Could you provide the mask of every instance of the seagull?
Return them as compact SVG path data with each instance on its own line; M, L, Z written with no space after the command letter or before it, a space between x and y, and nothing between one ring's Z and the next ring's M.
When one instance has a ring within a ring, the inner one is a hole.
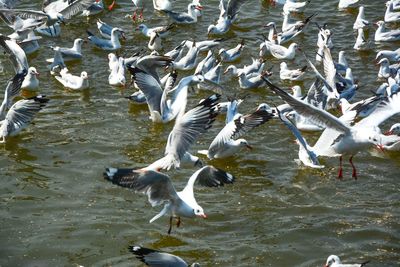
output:
M156 32L152 32L151 35L150 39L148 43L148 48L152 51L160 51L162 48L161 38L159 34Z
M36 69L35 67L29 67L28 72L22 84L21 88L27 90L31 91L36 90L39 86L39 81L37 77L39 74Z
M400 66L398 64L392 65L390 65L390 63L388 59L387 58L383 58L376 64L380 65L380 68L378 74L378 78L386 78L393 77L397 74L397 70L398 70Z
M326 267L364 267L369 261L359 264L342 264L340 259L338 256L334 255L330 255L327 260L325 266Z
M63 68L60 72L60 76L55 76L56 79L66 88L72 89L75 90L81 90L85 89L89 87L88 75L86 71L81 72L80 76L77 76L70 74L67 68Z
M144 24L140 24L136 29L143 33L146 37L151 37L151 35L153 32L157 32L161 38L165 38L169 33L170 30L175 27L175 24L172 23L166 26L161 26L150 28L148 27Z
M364 30L363 28L358 28L358 33L356 41L353 47L356 50L362 51L360 50L365 50L369 49L367 40L365 39Z
M385 13L384 17L384 21L389 23L390 22L396 22L400 21L400 12L398 11L394 11L393 5L394 7L394 5L392 1L387 1L386 4L387 7Z
M220 0L219 8L220 10L220 15L218 20L216 24L214 25L209 25L207 32L209 34L217 34L219 35L224 34L229 31L230 28L237 18L237 15L239 12L240 7L246 2L248 1L244 0L230 0L226 1L224 0Z
M360 1L358 0L339 0L338 7L340 9L345 9L351 7Z
M157 170L164 169L169 170L173 167L176 168L180 168L182 163L189 163L190 167L195 166L203 166L201 160L196 156L191 155L188 151L193 144L200 135L208 130L212 125L217 115L218 115L217 102L220 98L221 95L215 94L201 101L192 109L182 115L179 115L176 120L173 128L169 135L165 151L165 155L162 159L157 160L145 168L147 170Z
M229 65L225 71L224 74L226 74L230 72L234 75L237 76L241 73L244 73L246 76L248 78L260 75L262 73L265 63L260 58L259 60L252 58L252 64L248 65L244 65L243 68L239 68L239 69L234 65Z
M279 117L280 119L285 125L293 134L296 137L298 145L299 145L298 160L306 166L319 169L326 167L319 163L317 155L315 153L302 136L297 127L284 115L283 116L279 110L280 109L276 109Z
M194 41L186 40L184 41L184 45L188 48L192 47L194 42L195 44L196 42L196 47L198 48L200 52L209 50L217 46L219 46L224 39L220 38L215 39L200 41Z
M111 34L113 29L115 28L99 19L98 19L96 23L99 31L102 36L107 39L111 39ZM121 38L126 40L125 33L121 28L117 35L119 40Z
M147 265L151 267L162 266L185 267L200 267L199 263L194 263L190 265L186 263L183 259L177 256L164 252L143 247L139 246L129 246L129 250L136 255L136 257Z
M378 29L376 30L374 38L375 42L390 41L395 41L400 40L400 30L396 29L397 30L389 30L385 28L385 22L383 21L379 21L374 24L378 26Z
M253 149L245 139L239 137L254 128L263 124L272 118L273 114L270 113L266 110L259 109L252 113L244 115L239 114L239 113L234 116L232 121L228 122L222 130L218 134L211 143L208 150L201 150L197 152L205 155L210 159L220 158L224 158L232 156L239 152L242 148L246 147L249 149Z
M89 35L88 39L96 46L103 50L113 51L117 50L121 48L121 46L120 42L118 38L118 34L122 34L123 30L120 28L113 28L111 32L111 38L110 40L106 39L102 39L96 36L89 31L87 31L88 35Z
M196 42L193 42L192 45L188 51L187 54L177 61L176 60L172 62L172 68L178 70L191 70L196 67L197 63L197 57L200 51L198 47L197 46Z
M21 131L27 127L32 121L37 113L44 107L49 100L43 95L39 95L34 97L20 100L16 102L11 107L8 111L6 115L4 120L0 121L0 138L2 138L1 143L5 143L7 137L17 135Z
M112 64L110 69L111 73L109 74L108 81L110 85L115 86L121 86L125 87L126 86L125 69L124 59L121 57L119 57L117 63L118 64Z
M177 227L179 227L181 222L181 217L193 218L196 217L208 218L204 212L203 208L199 205L194 197L193 188L196 181L205 186L214 187L222 186L225 184L234 182L234 176L212 166L205 166L192 174L183 190L178 192L175 190L170 177L158 171L141 169L123 169L107 168L104 174L104 178L120 186L130 188L134 190L138 193L143 193L148 196L148 200L152 206L164 205L163 209L149 221L151 223L163 216L168 214L170 217L170 223L168 233L170 235L172 228L172 222L173 218L177 218Z
M396 123L392 125L389 131L385 132L385 135L395 135L400 136L400 123Z
M171 11L172 9L172 5L170 1L168 0L153 0L153 6L155 10L159 11L163 11L167 10Z
M221 60L221 62L232 62L238 59L239 58L244 47L244 42L243 38L240 44L239 44L235 47L231 49L227 50L223 49L223 48L219 50L218 55L220 56Z
M301 2L297 2L293 0L286 0L286 1L283 7L283 11L286 13L293 12L299 12L297 13L303 12L306 7L311 1L312 0L309 0Z
M52 48L54 52L54 55L52 61L51 59L51 64L47 66L50 71L51 74L54 74L56 69L58 68L62 69L66 67L63 57L60 50L60 47L57 46Z
M287 66L287 63L283 62L280 65L280 79L283 80L300 81L303 79L303 75L304 75L307 68L307 66L305 66L302 68L297 69L289 70Z
M197 22L197 16L195 12L196 8L198 10L202 10L202 6L200 6L196 4L191 3L188 5L188 9L187 13L185 12L181 13L168 10L160 10L166 13L175 23L180 24L192 24Z
M350 155L349 161L353 168L352 178L357 178L357 172L352 160L354 155L360 151L369 147L378 145L382 136L379 127L380 124L392 116L396 114L400 113L400 93L394 94L383 102L378 106L372 114L351 126L350 123L354 120L356 113L342 116L341 118L337 118L328 112L304 102L295 98L265 79L265 81L272 91L293 107L294 110L300 114L321 125L326 127L313 148L314 151L317 156L340 157L340 161L338 179L343 178L342 169L342 159L343 155Z
M297 49L298 51L298 45L295 43L289 44L291 45L287 48L283 46L276 44L270 43L266 41L266 43L265 41L268 50L270 51L271 55L278 59L285 60L293 60L295 56L296 52Z
M67 61L79 60L82 59L82 44L87 41L80 38L76 38L78 39L75 39L72 48L59 48L59 50L62 55L64 62ZM53 58L49 59L46 59L47 62L52 63L53 62Z
M7 14L17 15L23 18L33 18L39 20L44 20L46 25L47 26L51 26L55 24L53 23L60 22L65 23L65 19L71 19L75 15L79 13L87 8L93 4L93 0L76 0L72 2L68 2L61 10L56 10L44 7L44 11L40 11L19 9L0 9L0 12Z
M386 58L392 62L396 62L400 61L400 48L397 49L392 51L393 50L382 50L378 52L375 59L378 60L382 58Z
M252 76L245 76L247 75L243 72L239 72L238 75L239 84L240 88L245 89L249 89L258 88L264 86L265 83L264 82L263 77L266 77L272 75L272 73L267 71L265 71L260 74Z
M369 21L365 19L364 8L364 6L360 6L359 8L359 12L357 16L356 20L353 25L353 29L356 30L367 27L369 25Z

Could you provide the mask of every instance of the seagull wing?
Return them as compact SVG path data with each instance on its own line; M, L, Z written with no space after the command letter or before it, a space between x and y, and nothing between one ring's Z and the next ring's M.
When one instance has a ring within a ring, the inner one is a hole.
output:
M45 105L48 101L50 100L41 95L28 99L18 100L14 105L13 104L7 113L5 119L5 121L1 127L2 131L0 133L1 136L7 136L19 131L24 128L32 121L35 116Z
M226 172L222 170L209 165L207 165L198 170L190 177L187 184L193 187L194 183L197 181L200 185L210 187L218 187L233 183L235 181L235 177L229 173Z
M120 186L130 188L138 192L146 194L151 205L154 206L160 205L168 201L175 201L179 198L173 185L169 177L166 175L157 171L149 170L137 169L139 170L132 170L130 174L122 175L109 176L105 176L105 178L111 181L111 182Z
M160 104L163 91L159 82L155 78L155 77L143 70L137 67L132 68L128 68L132 76L140 90L144 93L146 98L149 109L151 114L155 111L159 112L161 114Z
M70 4L60 12L63 16L64 18L69 19L73 16L77 14L86 9L93 4L93 0L76 0Z
M333 115L326 111L313 106L295 98L284 91L278 87L272 84L268 79L264 79L264 80L273 92L274 92L291 106L292 106L295 111L301 115L307 117L316 124L319 125L331 128L333 128L338 131L344 133L350 133L350 128Z
M9 56L14 68L16 72L17 73L23 71L24 69L28 70L29 67L26 55L24 51L16 42L1 34L0 35L0 44L4 49Z
M210 128L215 119L218 114L217 106L217 102L220 98L220 95L214 94L202 101L192 109L187 112L176 121L173 129L169 135L166 147L165 154L170 156L173 160L178 162L176 167L179 167L179 162L183 156L200 135ZM169 165L174 164L174 162L170 162Z
M13 78L9 80L7 86L5 90L7 90L8 94L7 94L9 99L11 100L12 99L20 93L22 84L27 74L27 69L26 71L25 69L20 72L16 74Z
M213 154L226 144L229 140L238 138L245 133L258 126L266 122L274 116L266 110L258 110L250 114L244 115L238 114L236 118L227 124L225 126L219 133L212 142L208 150L210 154Z
M157 56L149 55L141 58L137 61L136 66L147 73L151 75L159 82L160 82L159 76L157 72L157 68L169 66L172 61L173 61L172 58L165 56Z
M29 10L21 9L0 9L0 12L7 15L9 14L19 16L19 17L24 19L29 18L31 18L39 20L48 19L48 14L42 11Z
M397 92L399 93L394 94L386 99L387 100L382 101L374 111L367 117L363 119L356 124L357 127L371 126L375 126L377 127L382 123L394 115L400 113L400 92Z
M168 253L138 246L129 246L129 250L134 254L135 254L137 258L147 265L151 267L169 266L180 267L187 267L189 266L184 260L177 256Z

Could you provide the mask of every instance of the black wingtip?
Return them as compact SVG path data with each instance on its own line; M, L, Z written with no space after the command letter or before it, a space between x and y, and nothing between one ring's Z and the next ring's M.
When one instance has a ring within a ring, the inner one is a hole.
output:
M130 246L128 247L129 251L133 253L136 257L138 259L145 263L145 256L152 253L157 252L159 252L158 251L143 247L134 245L135 246Z
M90 38L90 36L94 36L95 35L88 30L86 31L89 36Z
M370 261L368 259L368 261L361 263L360 267L362 267L369 263Z

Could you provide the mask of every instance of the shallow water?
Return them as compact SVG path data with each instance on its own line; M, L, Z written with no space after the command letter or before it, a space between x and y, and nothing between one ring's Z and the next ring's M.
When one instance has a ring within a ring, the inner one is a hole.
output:
M133 90L122 91L108 85L107 52L97 50L89 44L83 48L84 61L69 65L70 72L77 73L85 69L90 75L91 88L82 92L67 91L47 72L44 60L51 56L50 45L71 46L74 38L85 35L86 28L96 32L95 19L77 19L62 29L62 38L43 38L40 51L29 57L29 63L40 71L40 92L52 99L27 130L0 146L0 169L2 185L0 191L1 231L0 266L141 266L127 250L128 245L137 244L178 254L189 262L198 261L203 266L322 266L329 254L338 254L344 261L353 262L371 261L370 266L398 266L400 259L399 171L400 155L363 151L354 158L359 171L359 180L351 180L351 167L346 161L343 181L336 180L338 159L323 159L324 170L312 170L300 167L292 160L297 157L297 145L292 142L293 137L279 121L272 121L247 134L246 138L255 149L228 160L216 160L209 163L231 172L237 179L235 184L219 188L196 188L196 197L209 216L208 220L194 219L183 219L183 226L167 236L168 218L164 217L151 224L147 221L158 212L159 208L151 208L144 196L111 184L101 177L105 166L143 166L161 157L172 124L158 125L149 122L147 107L130 104L121 96L130 94ZM399 43L372 44L372 50L365 52L352 51L355 38L352 27L357 10L337 11L337 1L313 0L303 17L316 13L321 24L325 22L334 33L334 57L340 49L347 50L347 58L356 79L360 81L359 99L369 95L381 82L376 80L378 68L372 63L377 49L398 49ZM280 9L272 7L265 1L251 1L242 8L237 25L227 36L224 46L233 47L244 37L247 46L238 65L249 64L249 56L257 57L259 40L264 24L272 20L281 23ZM124 16L132 10L130 1L121 1L115 10L96 16L107 22L120 26L127 31L128 40L124 44L120 55L129 55L148 42L134 30L135 26ZM167 51L185 38L206 39L206 26L217 20L218 12L218 0L204 1L204 15L196 25L178 27L164 43ZM261 102L280 104L281 100L271 94L267 88L252 90L240 110L244 113L253 110ZM297 41L310 57L314 57L317 29L311 24ZM365 0L366 17L372 22L384 17L384 1ZM200 138L192 150L205 149L225 122L221 115L207 134ZM146 1L145 17L149 25L167 24L167 17L152 12L151 3ZM225 95L243 95L250 92L239 89L236 79L224 76ZM170 173L177 188L182 188L193 170L181 169ZM2 88L13 74L6 57L0 56L4 70L0 73ZM279 62L269 57L267 67L273 67L273 80L285 87L291 84L278 82ZM211 93L202 91L190 96L188 107L192 106L201 98ZM32 3L21 4L21 8L40 9L39 0ZM396 116L382 126L384 130L398 120ZM309 86L313 80L310 72L302 85ZM297 55L294 65L303 66L305 61ZM178 1L177 7L184 9L187 1ZM10 33L3 23L0 27L1 33ZM315 141L318 135L311 133L306 137ZM371 39L375 30L371 28L369 34Z

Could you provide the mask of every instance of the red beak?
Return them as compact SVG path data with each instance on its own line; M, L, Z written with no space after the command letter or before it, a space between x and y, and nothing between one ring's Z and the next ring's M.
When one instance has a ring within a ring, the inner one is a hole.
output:
M199 5L195 7L196 9L201 11L203 8L203 6L199 6Z
M388 131L383 134L387 136L389 135L392 135L393 133L393 131Z
M379 144L380 145L376 145L376 147L379 151L384 152L385 152L383 145Z

